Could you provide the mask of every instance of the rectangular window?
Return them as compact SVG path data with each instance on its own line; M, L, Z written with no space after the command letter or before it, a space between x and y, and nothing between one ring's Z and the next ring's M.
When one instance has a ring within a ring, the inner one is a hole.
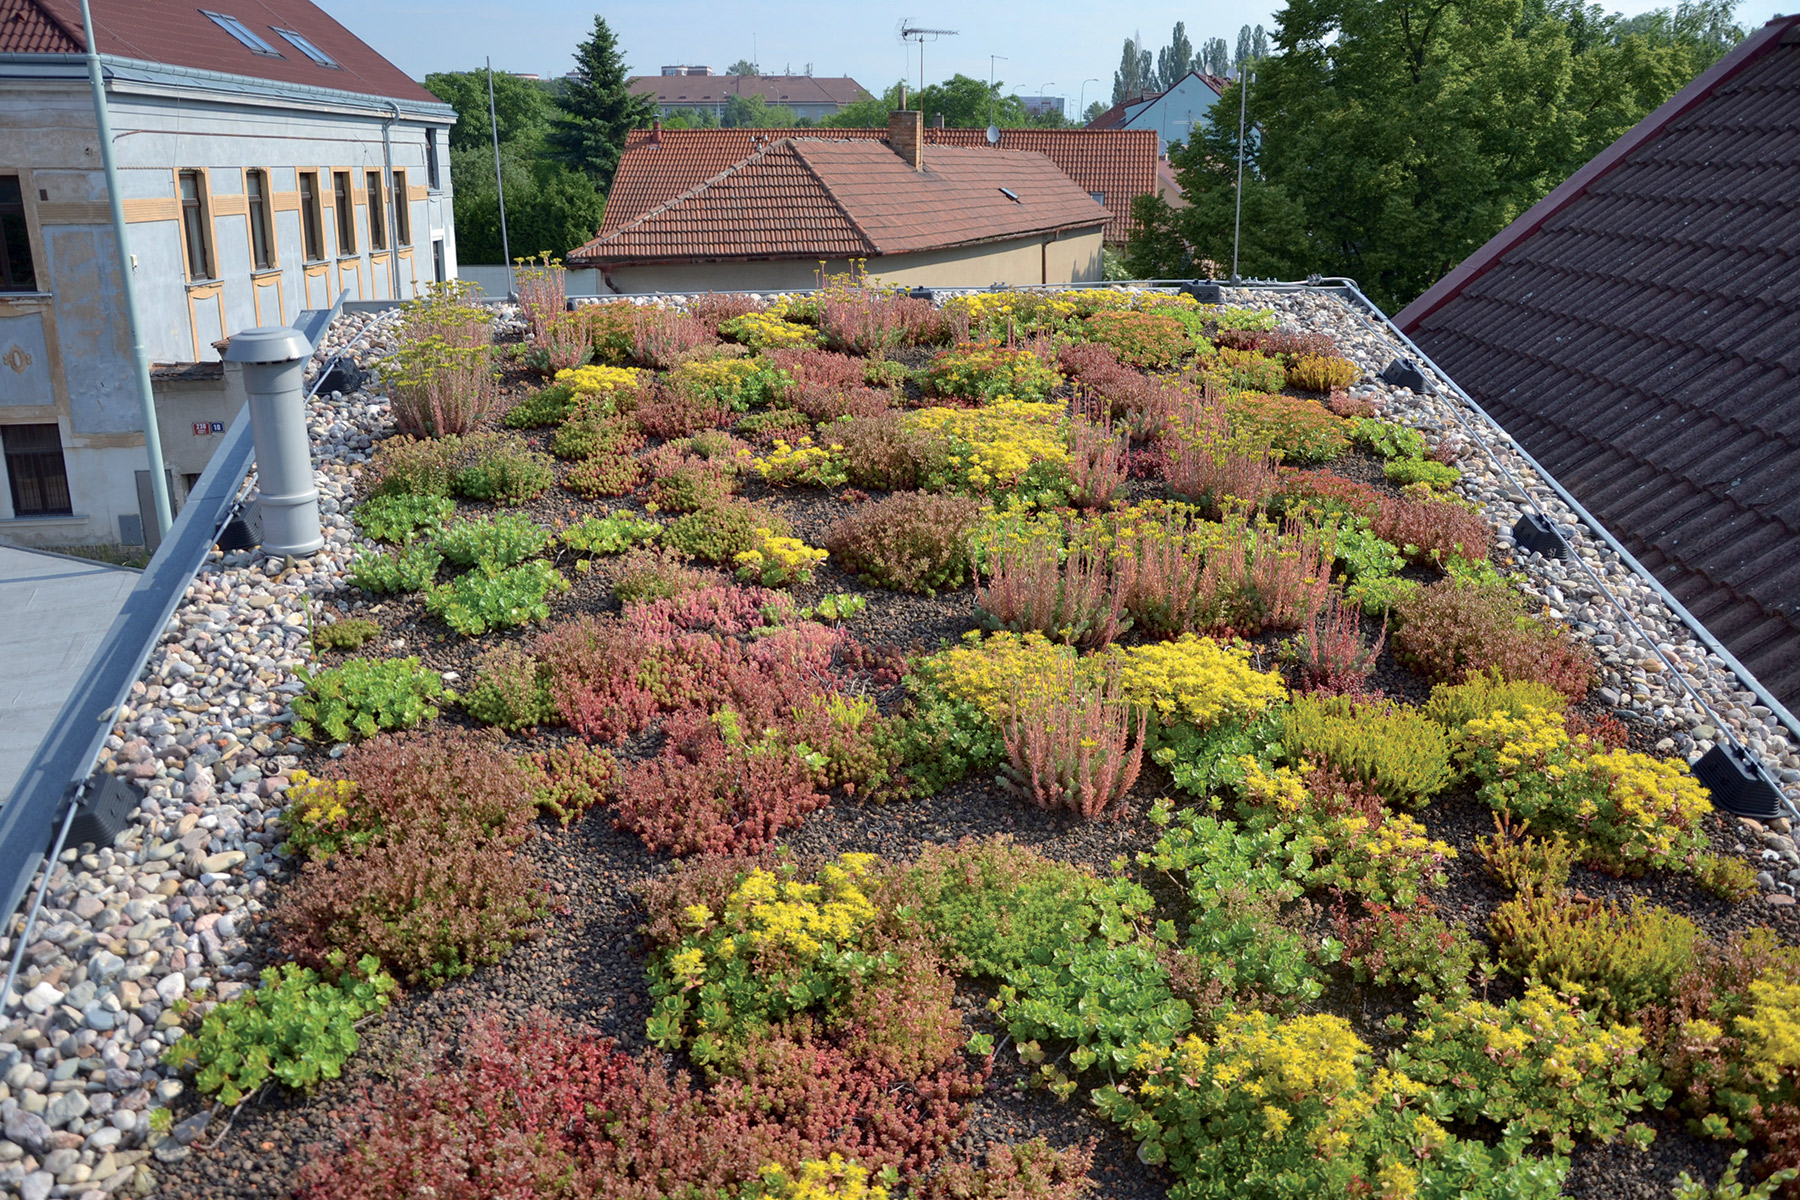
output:
M73 513L58 425L52 424L11 425L0 427L0 434L11 491L14 515L19 518Z
M272 57L282 57L276 49L239 19L230 15L201 9L203 14L247 48L260 55Z
M301 34L292 30L272 26L275 32L317 65L333 69L340 69L340 64L334 60Z
M433 262L434 278L436 282L443 283L447 281L447 272L445 248L445 242L441 239L434 239L432 243L433 249Z
M319 188L319 177L317 172L300 172L298 177L303 230L304 254L306 262L317 262L325 258L322 224L322 206Z
M204 180L199 171L187 170L179 173L180 190L189 280L193 281L210 280L215 278L211 240L211 223Z
M392 193L393 197L395 242L397 246L411 246L409 202L407 192L406 173L402 170L394 170L393 175Z
M428 186L433 191L441 190L439 158L435 131L427 129L426 134L426 147Z
M35 292L37 285L20 179L18 175L0 175L0 291Z
M344 256L357 254L356 232L354 212L354 200L350 172L333 172L335 212L337 223L338 255Z
M246 171L246 189L250 232L255 270L268 270L276 265L272 227L270 222L268 188L266 172L259 170Z
M365 176L366 188L366 204L368 211L369 244L372 251L387 250L384 214L384 194L382 184L382 175L380 171L368 171Z

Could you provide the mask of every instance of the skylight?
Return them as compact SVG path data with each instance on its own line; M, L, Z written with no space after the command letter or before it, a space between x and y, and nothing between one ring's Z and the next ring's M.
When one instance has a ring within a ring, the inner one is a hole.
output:
M246 47L258 54L271 57L283 57L274 47L259 36L250 27L234 16L207 10L199 10L207 17Z
M339 64L298 32L278 27L273 27L275 32L318 65L333 69L341 69Z

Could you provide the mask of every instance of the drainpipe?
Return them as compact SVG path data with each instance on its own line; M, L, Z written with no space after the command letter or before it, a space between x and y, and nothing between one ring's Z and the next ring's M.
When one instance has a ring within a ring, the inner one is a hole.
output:
M398 231L396 205L394 198L394 178L391 153L391 125L401 117L397 105L389 99L388 103L392 116L382 118L383 138L384 171L386 199L384 206L388 210L387 231L388 253L390 264L390 298L397 304L400 300L400 278L398 268Z
M136 296L133 257L130 252L115 159L109 113L88 0L80 0L88 69L97 123L101 155L121 275L126 316L131 336L133 361L159 538L167 534L171 523L171 506L150 373L150 363Z

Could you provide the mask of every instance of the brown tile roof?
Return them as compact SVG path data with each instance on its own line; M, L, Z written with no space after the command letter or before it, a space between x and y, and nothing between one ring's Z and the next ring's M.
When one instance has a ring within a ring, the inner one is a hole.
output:
M926 148L924 171L913 171L885 143L870 139L821 139L790 137L773 141L682 194L599 237L568 256L571 265L701 261L748 258L870 257L950 247L1103 224L1106 212L1042 154L942 146Z
M201 5L187 0L90 0L100 53L146 62L203 70L284 83L295 83L416 102L437 103L437 99L309 0L214 0L218 11L236 17L279 52L279 58L253 52L203 14ZM0 0L0 53L81 53L84 49L79 0ZM277 27L297 32L340 65L338 69L319 65L275 32Z
M631 77L628 88L635 94L653 96L657 103L671 105L717 105L734 96L760 96L770 104L787 105L834 104L841 107L872 97L855 79L844 77L818 77L799 75L734 76L655 75Z
M607 200L600 238L751 155L758 146L790 135L845 140L887 140L887 129L842 129L788 130L722 129L663 130L658 139L650 129L631 133ZM1110 242L1124 241L1132 227L1128 216L1132 198L1156 190L1156 133L1148 130L1116 131L1003 129L998 149L1039 152L1054 161L1083 191L1102 194L1111 217L1106 236ZM987 148L984 130L926 129L927 144Z
M1800 706L1800 353L1800 20L1799 16L1772 21L1574 176L1400 314L1397 322L1546 466L1789 708Z

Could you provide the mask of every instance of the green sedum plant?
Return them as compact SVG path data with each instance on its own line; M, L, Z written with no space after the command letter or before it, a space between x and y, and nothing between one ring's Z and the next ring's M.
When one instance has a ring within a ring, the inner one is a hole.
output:
M364 535L379 541L401 544L411 542L421 530L437 529L454 513L454 501L445 496L408 493L392 493L370 496L355 507L355 518Z
M373 660L355 657L334 668L314 673L302 668L296 672L306 689L292 700L294 735L307 740L349 741L358 736L371 737L383 730L410 728L439 715L433 700L453 697L436 671L422 666L416 656L399 659Z
M551 541L552 533L522 514L509 513L495 516L481 516L458 521L439 531L433 538L433 545L449 562L462 567L478 566L491 572L516 565L538 554Z
M260 988L218 1005L203 1018L198 1032L185 1034L164 1056L164 1065L177 1069L196 1065L195 1087L234 1107L273 1079L297 1090L309 1089L323 1080L339 1078L343 1065L359 1047L356 1023L387 1006L397 985L373 956L363 956L354 971L345 971L335 984L326 982L312 969L289 963L263 970Z
M1391 803L1417 806L1452 783L1451 741L1437 724L1416 711L1385 702L1363 702L1353 698L1302 695L1284 712L1281 742L1290 756L1302 760L1319 760L1365 782Z
M325 625L318 625L312 629L311 639L315 652L358 648L378 635L380 631L375 622L361 618L347 618Z
M620 513L590 516L558 534L558 540L567 548L588 555L604 555L619 554L656 538L661 530L660 523Z
M397 549L359 553L347 568L347 577L350 583L368 592L380 594L420 591L432 584L443 561L441 553L429 542L419 541Z
M464 636L478 636L492 629L511 628L549 618L548 595L568 589L570 585L562 574L544 560L535 560L499 571L475 570L458 576L448 584L432 587L426 594L425 607Z

